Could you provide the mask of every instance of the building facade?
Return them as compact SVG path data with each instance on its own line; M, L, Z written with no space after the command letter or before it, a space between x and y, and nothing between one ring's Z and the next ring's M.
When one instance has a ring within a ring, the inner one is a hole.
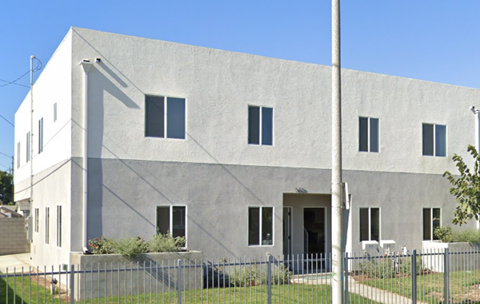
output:
M98 236L113 237L138 236L148 239L158 231L186 236L188 249L202 250L207 257L254 256L331 252L330 218L331 144L331 69L327 66L283 60L77 28L71 28L33 86L33 120L29 93L15 115L15 201L30 201L33 233L31 252L37 265L68 264L70 252L83 251L87 240ZM450 184L442 175L445 170L456 170L451 156L456 153L466 157L466 145L475 143L476 118L468 109L480 99L480 90L345 69L342 73L343 180L348 183L349 208L344 211L345 247L347 251L362 251L362 241L394 241L397 247L420 248L423 241L432 240L434 227L451 224L456 203L449 193Z

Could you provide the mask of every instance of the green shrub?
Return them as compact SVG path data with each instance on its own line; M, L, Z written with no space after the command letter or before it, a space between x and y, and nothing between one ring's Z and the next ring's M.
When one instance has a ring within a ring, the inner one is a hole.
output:
M445 226L447 227L437 227L434 231L434 235L443 242L447 243L452 242L453 242L453 231L451 227L449 226Z
M90 239L88 243L92 253L97 254L109 254L113 253L113 248L111 240L106 238L102 236L102 237L98 238Z
M113 249L113 253L121 254L128 258L133 258L143 253L148 252L148 247L146 242L140 237L128 237L126 238L111 240Z
M156 234L148 243L148 252L178 252L181 247L185 246L186 241L184 237L173 237L169 234Z
M401 264L398 267L398 272L402 274L409 275L413 274L412 273L412 257L408 257L401 260ZM416 257L416 274L418 275L422 273L426 268L423 265L422 261L420 257Z
M448 226L444 227L440 227L436 228L434 232L435 236L439 238L443 242L449 243L452 242L462 242L475 243L480 242L480 232L473 229L456 230L452 230L452 228Z
M453 232L454 238L454 242L461 242L476 243L480 242L480 232L473 229L467 229L463 230L455 231Z
M360 264L361 270L363 274L370 278L377 278L382 279L387 278L391 278L395 277L395 271L393 265L393 261L389 258L382 258L377 261L373 260L365 262Z
M236 287L254 286L268 283L268 265L255 265L253 264L249 267L245 267L237 269L233 271L229 272L229 278L230 284ZM291 273L288 268L283 265L276 265L272 263L271 268L271 285L277 285L288 284Z

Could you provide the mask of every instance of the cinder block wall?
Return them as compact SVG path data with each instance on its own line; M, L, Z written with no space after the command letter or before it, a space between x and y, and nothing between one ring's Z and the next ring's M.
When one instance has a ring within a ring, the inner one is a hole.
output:
M25 253L30 251L30 247L29 243L27 239L27 231L25 227L25 218L0 218L0 255L12 254L19 253Z

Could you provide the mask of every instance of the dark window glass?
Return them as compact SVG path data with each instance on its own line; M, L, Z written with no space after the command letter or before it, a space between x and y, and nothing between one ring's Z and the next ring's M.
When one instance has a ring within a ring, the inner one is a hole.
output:
M160 206L162 207L157 207L157 224L156 222L157 233L163 234L167 234L170 233L170 207L166 206Z
M146 122L145 131L145 135L151 137L159 137L164 138L164 97L146 96L146 107L145 112L146 110L145 116Z
M54 103L54 110L53 117L54 115L53 119L54 117L54 122L58 121L57 120L57 103Z
M179 98L175 98L167 97L167 138L185 139L185 99Z
M268 108L262 107L262 145L272 145L273 143L273 110L272 108Z
M248 112L248 143L251 144L258 144L260 143L259 139L260 125L260 109L261 108L257 107L250 106Z
M380 213L379 208L371 208L370 211L371 212L370 216L371 228L370 226L371 232L371 239L369 240L379 241L380 239Z
M433 213L432 224L433 224L432 231L435 232L435 230L435 229L440 227L441 217L441 212L439 208L434 208L433 210L432 208ZM438 237L435 236L435 233L433 235L433 240L438 240Z
M260 208L249 208L249 216L248 221L249 219L248 226L249 224L248 239L248 244L251 245L260 245L260 224L259 226L260 220Z
M431 240L431 209L423 209L423 240Z
M368 228L369 223L369 219L368 213L369 209L367 208L361 208L360 211L360 241L368 241L369 239L369 226Z
M359 120L359 151L368 152L368 118L360 117Z
M375 118L370 118L370 152L379 152L379 120Z
M186 227L185 223L186 213L186 207L182 206L183 207L173 207L173 237L185 237L186 233Z
M446 156L446 126L440 125L435 125L435 155L438 156Z
M262 208L262 245L273 245L273 208L269 207L266 207Z
M435 127L431 124L423 124L422 127L423 148L423 155L429 156L433 156L434 155L433 151L434 147L433 142L433 129Z

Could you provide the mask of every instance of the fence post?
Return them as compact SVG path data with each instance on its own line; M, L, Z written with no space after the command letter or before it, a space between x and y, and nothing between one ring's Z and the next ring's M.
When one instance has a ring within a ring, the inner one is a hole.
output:
M268 290L268 304L271 304L271 268L272 260L273 256L271 255L268 256L267 270L267 274Z
M417 302L417 275L416 271L417 265L416 252L415 248L412 252L412 264L411 262L412 267L411 271L412 279L412 304L416 304Z
M445 248L444 255L444 304L449 304L449 249L447 248Z
M349 297L348 286L349 288L348 281L348 252L345 252L344 261L344 279L345 283L344 284L345 288L344 303L347 304L349 303Z
M182 302L182 278L181 267L182 263L181 259L178 259L177 266L178 267L177 274L177 282L178 300L178 304L181 304Z
M74 279L75 273L75 267L72 263L70 270L70 303L73 304L75 303L74 295L75 287L74 288L75 283Z

